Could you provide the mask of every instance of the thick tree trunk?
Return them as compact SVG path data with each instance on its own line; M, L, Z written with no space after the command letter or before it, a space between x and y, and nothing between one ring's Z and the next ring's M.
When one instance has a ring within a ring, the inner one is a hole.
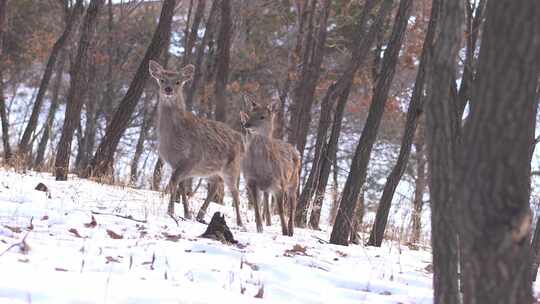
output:
M107 70L105 74L105 89L102 101L102 106L104 110L104 116L106 121L106 125L109 125L111 118L111 114L113 110L115 96L114 91L114 81L113 68L115 60L115 51L114 32L114 20L113 5L112 0L108 0L107 9L107 44L106 48L107 58Z
M423 205L423 197L426 184L426 178L425 171L426 163L424 155L424 128L420 127L417 131L415 145L416 167L417 174L415 182L415 188L413 202L413 208L411 216L412 226L411 233L411 237L409 241L411 249L417 249L421 233L421 217Z
M59 98L65 64L67 56L66 51L60 55L56 70L55 79L53 80L53 84L50 104L44 127L43 126L42 136L39 142L34 163L34 168L38 170L42 170L46 150L49 140L53 123L59 104Z
M71 144L75 129L79 123L81 110L83 101L79 95L82 87L83 69L83 65L87 63L88 50L94 35L99 8L103 4L104 0L92 0L88 8L83 22L79 44L76 58L71 71L71 75L70 88L68 92L67 103L64 122L62 130L62 134L59 143L55 163L55 172L56 180L67 180L69 162L71 151Z
M4 34L6 30L7 24L7 0L0 0L0 115L2 130L2 137L4 153L4 161L9 161L11 158L11 148L9 140L9 124L6 111L6 101L4 95L3 67L1 66L3 58L3 48Z
M533 303L530 266L531 260L531 248L529 243L531 220L529 203L530 149L534 141L537 101L535 97L540 65L540 2L533 0L501 0L487 2L486 17L480 51L477 76L474 82L468 123L465 127L460 158L460 188L461 210L459 227L463 227L460 239L463 243L467 273L464 279L464 303L489 303L496 304Z
M410 14L412 2L412 0L401 0L395 19L391 35L388 46L384 54L381 73L376 85L368 116L354 155L351 165L351 169L346 181L343 191L335 222L332 231L330 240L331 244L348 245L349 238L352 225L351 217L353 217L360 190L364 183L367 173L368 166L372 148L375 142L378 130L382 117L388 96L389 89L394 75L399 53Z
M330 156L334 155L333 151L337 149L337 143L341 127L341 121L343 112L350 90L353 78L357 70L365 59L376 35L380 28L373 25L368 32L366 29L369 14L375 4L374 0L368 0L365 5L357 27L359 43L354 46L352 59L345 71L336 82L329 87L321 103L321 115L317 132L317 136L315 148L314 158L311 170L299 198L296 210L295 224L299 227L305 227L307 223L307 215L310 207L310 203L315 193L319 194L324 192L331 166ZM318 229L318 225L323 198L316 196L311 215L312 227ZM327 143L327 133L331 123L332 129L330 138ZM336 109L332 111L335 98L338 98ZM333 123L331 118L332 112L334 112ZM336 145L331 145L335 141Z
M158 25L143 59L124 97L120 103L108 126L104 137L101 141L85 175L86 176L102 176L108 173L112 173L114 154L121 138L124 132L128 126L132 115L143 91L145 85L149 77L148 68L148 62L152 59L157 59L169 43L169 39L171 30L171 24L175 6L177 0L164 0Z
M399 155L395 165L387 179L379 204L376 215L367 245L380 247L381 246L388 218L392 200L396 189L406 168L413 140L421 113L423 112L424 98L424 88L426 69L426 65L428 61L428 52L433 42L438 11L436 4L432 8L430 20L425 38L415 83L406 117L405 130L402 139Z
M456 215L456 192L454 175L456 143L459 122L455 100L451 97L450 90L454 77L456 61L462 33L463 17L463 7L461 1L441 1L440 5L435 3L439 8L439 22L437 27L436 36L428 67L428 79L426 103L426 131L428 163L430 172L429 177L432 237L434 304L448 304L459 303L459 296L457 276L458 265Z
M18 147L17 154L24 158L31 148L30 143L32 136L36 129L43 102L57 59L59 55L68 41L71 34L73 32L78 19L84 10L83 5L83 0L77 0L77 1L69 17L67 18L65 27L63 32L53 46L46 65L45 69L32 110L31 114Z

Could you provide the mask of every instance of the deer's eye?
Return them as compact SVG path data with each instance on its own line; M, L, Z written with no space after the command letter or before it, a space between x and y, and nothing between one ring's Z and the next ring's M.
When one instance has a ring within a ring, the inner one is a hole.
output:
M158 80L161 82L159 83L164 83L166 81L163 79Z
M180 85L181 83L178 79L176 82L176 85Z
M259 117L261 118L259 119L264 120L266 117L264 115Z

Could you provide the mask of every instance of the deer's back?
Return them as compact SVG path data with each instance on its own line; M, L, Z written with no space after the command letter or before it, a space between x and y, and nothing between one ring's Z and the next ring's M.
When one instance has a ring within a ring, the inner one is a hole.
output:
M224 170L229 166L235 163L239 163L243 147L240 133L237 132L224 123L197 117L188 112L177 112L175 116L170 113L164 113L163 118L170 116L169 127L166 126L160 127L159 151L161 156L174 167L181 163L190 163L193 167L192 175L204 177L214 175Z

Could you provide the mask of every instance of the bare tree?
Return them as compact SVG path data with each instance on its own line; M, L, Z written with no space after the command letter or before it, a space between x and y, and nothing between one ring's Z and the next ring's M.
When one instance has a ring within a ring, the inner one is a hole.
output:
M321 102L321 116L320 116L313 162L312 167L299 199L296 213L295 224L300 227L305 227L307 223L307 217L312 197L316 192L312 215L312 228L317 228L320 215L320 208L322 205L322 199L318 199L317 195L326 188L328 178L331 166L331 160L337 148L337 143L341 127L341 123L342 117L352 84L354 76L361 65L364 61L385 17L388 10L382 15L383 10L380 10L377 18L368 31L366 30L369 18L368 17L375 4L375 0L370 0L365 3L362 14L358 22L357 33L358 44L355 44L352 53L352 57L344 72L336 82L330 86ZM332 124L331 137L327 140L328 135L328 130ZM337 98L338 100L334 110L333 107ZM332 112L334 112L334 116L332 119Z
M426 67L431 46L433 42L438 15L438 7L436 0L432 5L431 15L426 35L424 41L423 48L415 83L411 97L407 114L404 133L402 138L400 150L397 161L395 165L387 179L378 207L375 219L367 245L380 247L382 242L389 214L391 203L396 189L402 176L405 171L414 137L420 116L423 111L425 97L424 96L424 87L426 71Z
M464 303L533 303L530 267L531 257L530 237L531 215L529 204L531 153L534 138L537 104L536 91L540 65L540 2L532 0L501 0L487 2L486 17L481 45L477 74L472 92L469 117L463 133L463 144L459 156L460 172L458 185L460 206L459 226L461 230L460 239L464 253L464 266L467 270L464 277Z
M372 149L376 139L378 129L381 121L392 80L394 75L399 53L410 14L412 2L412 0L401 0L398 10L396 14L391 36L383 58L381 71L376 86L366 122L354 154L349 174L342 192L342 197L339 205L335 223L332 230L330 241L333 244L348 245L354 212L360 191L365 181L367 170Z
M67 180L68 169L71 150L71 144L75 130L79 122L81 109L83 104L83 99L79 96L79 92L83 86L82 82L83 76L83 65L87 63L88 50L94 35L99 9L103 4L105 0L92 0L89 5L83 23L76 57L71 70L71 81L67 99L67 104L64 122L62 130L62 134L58 145L58 149L55 161L55 172L56 180Z
M124 97L120 103L107 127L105 135L102 139L93 158L90 163L89 167L83 175L86 176L102 176L108 173L112 173L112 167L115 151L124 132L128 126L132 115L138 102L149 77L148 70L148 64L151 59L157 59L169 43L172 19L176 2L176 0L164 0L159 21L151 42Z
M74 32L75 26L79 17L82 13L84 9L83 0L77 0L70 14L66 19L64 31L54 44L48 59L38 91L31 114L19 144L17 153L22 157L26 157L26 154L31 147L29 146L32 135L36 129L39 115L40 114L44 98L59 55L62 51L67 43L72 32Z

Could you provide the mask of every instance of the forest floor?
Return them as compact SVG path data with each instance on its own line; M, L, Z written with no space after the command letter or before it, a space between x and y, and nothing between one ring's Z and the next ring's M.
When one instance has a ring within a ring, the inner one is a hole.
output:
M91 181L72 178L66 182L57 182L50 175L31 172L24 174L0 170L0 303L358 303L432 303L430 252L425 250L413 251L395 242L386 242L380 249L355 245L346 247L326 244L331 232L297 229L294 237L281 236L277 219L261 234L257 234L251 215L243 214L248 231L236 229L232 208L212 204L208 214L208 221L215 210L223 212L239 245L230 245L199 237L205 231L206 225L192 221L180 221L178 226L166 213L167 198L157 192L99 184ZM41 182L48 187L47 193L33 189ZM202 199L196 197L191 200L195 211Z

